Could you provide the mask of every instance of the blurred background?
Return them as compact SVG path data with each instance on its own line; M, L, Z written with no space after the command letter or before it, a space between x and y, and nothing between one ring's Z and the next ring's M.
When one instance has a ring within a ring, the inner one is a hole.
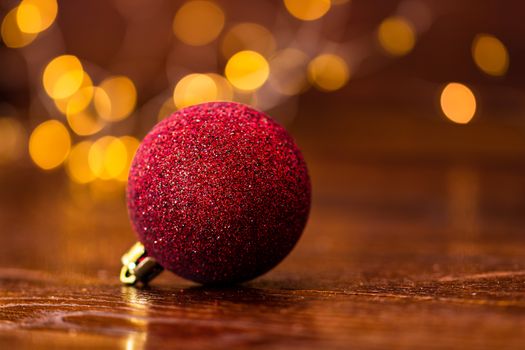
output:
M396 223L405 222L395 237L417 230L419 223L429 224L441 236L453 231L465 239L483 233L484 221L496 222L496 231L508 235L521 234L525 201L525 48L522 1L474 0L453 1L433 0L201 0L179 1L157 0L92 0L88 1L2 0L0 7L1 28L0 69L0 263L5 266L67 271L87 271L112 276L118 268L120 253L134 241L127 219L124 194L128 169L140 139L159 121L184 106L215 100L238 101L267 112L291 131L309 162L314 192L314 207L302 248L304 253L335 251L360 255L349 247L373 244ZM464 239L447 248L462 255L473 253ZM345 221L319 235L334 216Z

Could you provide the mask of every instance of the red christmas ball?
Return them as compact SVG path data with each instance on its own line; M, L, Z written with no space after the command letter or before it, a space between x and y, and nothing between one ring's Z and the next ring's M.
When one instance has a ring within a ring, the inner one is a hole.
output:
M204 284L222 284L246 281L267 272L288 255L301 235L308 217L311 199L311 189L306 164L299 150L286 130L266 115L245 105L228 102L215 102L197 105L180 110L158 124L148 133L137 151L130 170L127 194L129 215L134 228L149 255L157 260L160 265L180 276Z

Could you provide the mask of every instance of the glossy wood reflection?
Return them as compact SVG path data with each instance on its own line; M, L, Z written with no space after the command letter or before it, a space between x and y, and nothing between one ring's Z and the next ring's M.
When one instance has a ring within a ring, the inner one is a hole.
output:
M295 250L278 268L250 283L225 289L203 288L165 273L148 288L123 287L118 283L119 257L134 239L128 223L122 193L93 194L92 190L68 185L60 171L43 176L28 169L2 172L0 211L2 230L0 253L0 348L53 349L92 348L152 349L174 347L190 349L264 347L275 349L376 348L521 349L525 343L525 170L521 165L464 162L388 161L367 162L344 159L341 155L335 160L317 153L311 139L298 141L305 146L314 186L314 205L308 228Z

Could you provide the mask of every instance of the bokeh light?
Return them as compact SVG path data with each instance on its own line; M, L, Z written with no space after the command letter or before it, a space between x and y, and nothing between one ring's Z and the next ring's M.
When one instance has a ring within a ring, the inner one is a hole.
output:
M308 21L319 19L329 11L331 6L331 0L284 0L284 4L289 13L295 17L301 20Z
M96 110L92 104L87 108L77 113L67 113L66 117L69 125L74 132L78 135L83 136L91 135L95 134L101 130L105 126L105 122L101 119Z
M50 97L54 99L64 99L69 97L75 93L80 87L84 79L84 73L82 65L79 59L72 55L62 55L51 60L45 68L43 75L43 83L45 90Z
M104 180L115 179L122 175L126 170L128 156L126 147L123 142L119 138L112 136L103 136L91 145L88 156L88 163L91 170L96 177Z
M136 138L132 136L123 136L119 138L122 143L126 149L126 162L124 168L120 174L115 178L118 180L124 182L128 181L128 176L131 165L136 152L141 142Z
M24 0L18 5L17 16L17 22L21 31L27 33L38 33L47 29L52 25L57 15L58 7L56 0Z
M122 120L128 117L133 111L136 105L137 99L137 92L134 83L128 77L122 76L114 76L106 79L98 86L102 91L95 92L94 97L96 108L101 118L108 121L113 122ZM109 98L109 106L106 96Z
M380 24L377 34L380 45L387 53L393 56L400 56L408 54L414 47L416 39L416 35L413 26L405 19L401 17L389 17Z
M472 45L472 52L473 58L476 64L481 70L487 74L495 76L501 76L506 73L509 65L509 57L508 52L504 44L497 38L491 35L485 34L476 35Z
M21 123L17 119L10 117L0 117L0 165L17 159L21 155L24 145L26 136L24 128Z
M227 79L221 75L214 73L208 73L207 76L214 80L217 88L217 95L216 100L221 101L232 101L234 96L233 87Z
M471 121L476 111L476 99L472 91L467 86L460 83L450 83L442 90L440 101L441 107L443 112L448 119L459 124L466 124Z
M63 114L71 113L78 113L85 109L89 104L92 100L94 92L93 84L91 79L89 75L84 71L84 76L81 85L77 91L73 94L67 98L54 100L55 105L59 111Z
M340 56L333 54L321 54L313 59L308 66L308 77L311 83L317 88L323 91L332 91L340 89L348 82L350 75L350 71L348 65Z
M271 74L269 80L270 84L275 90L284 95L292 96L302 92L308 87L307 68L309 61L308 56L300 50L293 48L286 48L276 53L270 60L270 68Z
M41 16L38 7L28 1L22 1L19 5L17 9L17 20L18 26L22 32L29 33L39 33L42 26Z
M17 12L18 8L15 8L7 13L2 22L1 29L1 33L2 39L4 43L7 47L14 48L20 48L25 46L34 41L38 34L31 34L22 32L18 25L17 18Z
M186 3L178 10L175 16L173 24L173 30L176 36L184 43L195 46L205 45L216 39L224 27L225 17L224 13L218 5L211 1L194 0Z
M69 125L76 134L82 136L92 135L100 131L106 125L106 121L100 117L100 110L106 115L110 115L111 109L111 102L108 96L104 90L98 87L93 87L89 86L81 89L74 95L68 106L66 113L66 117ZM87 105L82 109L79 107L87 100L83 100L91 94L91 98ZM79 101L75 104L74 96L78 96Z
M240 90L247 91L252 91L257 89L263 85L268 78L270 72L269 65L265 58L260 54L254 51L248 50L241 51L232 56L228 61L225 68L225 76L234 87Z
M182 78L175 87L173 94L173 99L176 107L180 109L192 105L216 100L218 95L218 90L217 85L212 78L205 74L190 74Z
M92 141L83 141L73 146L67 160L66 165L66 169L67 173L72 181L82 184L88 183L92 181L96 178L95 174L91 170L88 160L88 156L92 145Z
M230 28L223 38L221 48L222 53L225 58L228 58L239 51L248 50L256 51L266 57L272 56L276 48L276 43L275 39L270 31L261 25L254 23L239 23Z
M32 133L29 140L29 153L31 158L35 164L43 169L47 170L55 168L62 164L66 159L70 151L71 141L69 133L63 124L56 120L49 120L42 123L35 128Z

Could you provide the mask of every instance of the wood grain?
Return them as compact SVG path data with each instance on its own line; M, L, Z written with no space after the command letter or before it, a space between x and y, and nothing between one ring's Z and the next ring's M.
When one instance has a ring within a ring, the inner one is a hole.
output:
M243 285L224 289L206 289L165 273L148 288L122 287L117 280L120 255L133 241L121 192L92 195L89 188L70 186L59 172L43 175L30 169L6 170L1 173L0 221L2 228L0 251L0 349L53 349L94 348L153 349L174 347L188 349L210 348L335 349L398 349L402 348L449 349L524 349L525 339L525 168L517 164L403 160L368 162L326 157L310 138L304 142L315 191L311 218L304 236L292 254L277 268L259 279Z

